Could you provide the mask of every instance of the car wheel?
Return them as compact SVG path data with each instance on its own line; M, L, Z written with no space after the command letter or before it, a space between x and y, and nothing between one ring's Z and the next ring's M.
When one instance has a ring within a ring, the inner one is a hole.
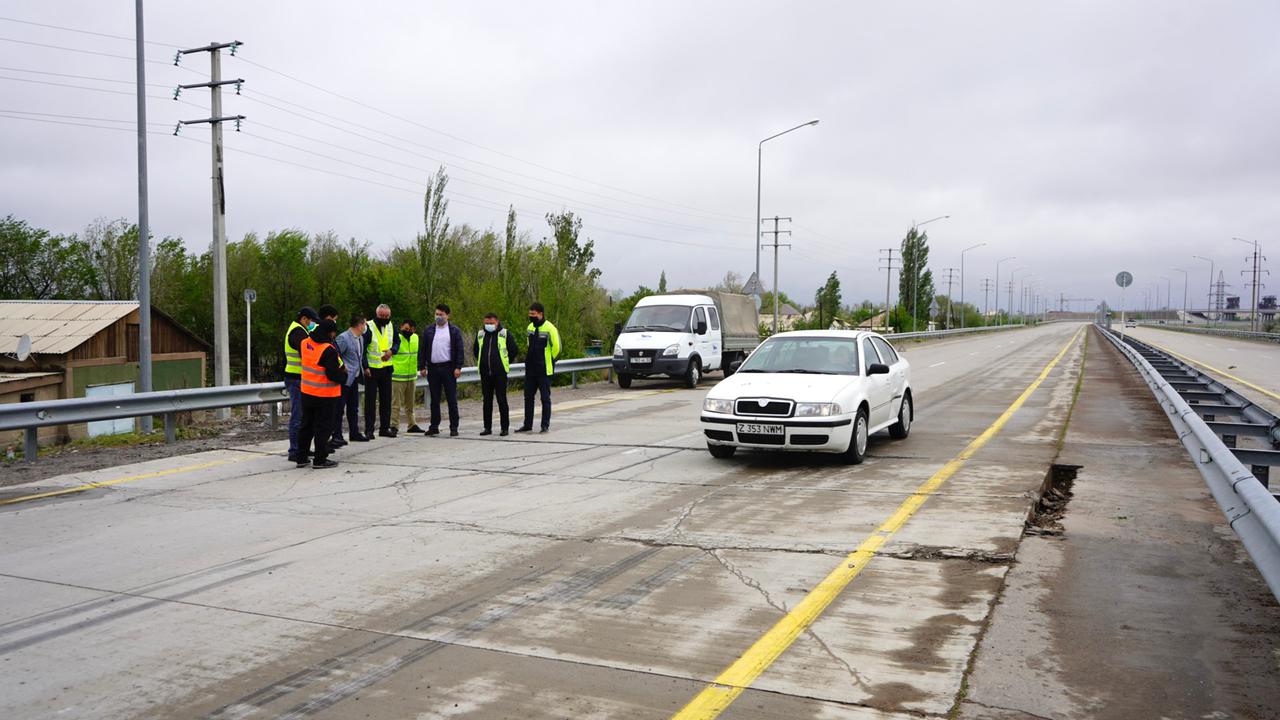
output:
M854 421L849 446L844 455L845 461L851 464L858 464L862 463L866 453L869 434L869 422L866 409L860 409Z
M684 383L686 387L691 389L696 388L701 379L701 369L698 360L695 358L690 361L689 365L684 377Z
M727 445L716 445L708 443L707 448L712 457L719 459L727 459L733 457L737 449L737 446Z
M618 373L617 378L618 386L623 389L627 389L631 387L632 381L632 376L624 373Z
M908 437L913 419L914 410L911 396L908 392L903 399L898 416L897 422L890 426L889 431L890 436L895 439L904 439Z

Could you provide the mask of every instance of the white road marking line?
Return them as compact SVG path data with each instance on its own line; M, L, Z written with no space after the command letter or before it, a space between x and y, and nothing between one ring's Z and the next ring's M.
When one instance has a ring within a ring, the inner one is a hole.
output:
M930 368L931 368L946 364L946 361L942 361L928 366Z

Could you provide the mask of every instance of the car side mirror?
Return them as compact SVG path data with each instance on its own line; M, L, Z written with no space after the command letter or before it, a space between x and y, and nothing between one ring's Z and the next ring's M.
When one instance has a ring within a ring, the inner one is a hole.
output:
M867 371L868 376L883 374L890 374L890 369L888 365L881 363L874 363L868 366Z
M701 335L707 334L708 328L706 320L701 320L697 322L695 330L696 334Z

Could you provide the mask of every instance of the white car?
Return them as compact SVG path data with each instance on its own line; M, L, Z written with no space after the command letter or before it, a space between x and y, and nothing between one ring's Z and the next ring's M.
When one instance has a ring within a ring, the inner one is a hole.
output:
M716 385L705 398L701 418L709 452L716 458L729 458L740 448L841 453L849 463L862 463L871 434L887 428L892 438L907 438L914 417L909 364L879 334L861 331L788 331L767 339L746 359L735 374Z

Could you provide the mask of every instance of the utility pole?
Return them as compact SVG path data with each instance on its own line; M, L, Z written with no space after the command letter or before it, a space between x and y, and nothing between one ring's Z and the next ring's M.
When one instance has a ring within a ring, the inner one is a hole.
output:
M1013 300L1013 296L1014 280L1011 278L1007 283L1008 305L1008 311L1007 311L1009 322L1011 325L1014 307Z
M779 260L778 253L779 247L791 248L790 244L779 244L779 234L785 234L790 235L792 231L779 229L779 222L784 220L790 223L792 218L774 216L772 220L774 224L774 230L763 233L774 235L772 246L774 253L773 294L774 305L772 327L772 334L776 335L779 330L779 304L778 271Z
M990 316L990 296L991 292L995 287L991 278L982 278L981 285L984 295L984 325L988 324Z
M1238 238L1233 239L1253 245L1253 251L1251 257L1252 263L1250 272L1251 282L1247 284L1251 287L1251 312L1250 331L1257 332L1260 328L1258 312L1258 306L1259 292L1262 286L1261 281L1261 274L1269 271L1261 270L1260 261L1265 261L1265 257L1260 255L1259 245L1257 241L1249 241Z
M880 250L882 267L886 272L886 296L883 315L883 329L887 334L889 327L889 303L892 271L894 268L894 248L884 248ZM900 255L898 268L901 268L902 264Z
M152 391L151 313L148 180L144 23L143 0L135 0L135 37L137 128L138 200L138 254L139 276L138 294L139 310L139 390L144 393ZM149 434L152 429L152 416L140 417L140 431Z
M210 53L210 82L178 86L174 99L185 89L208 88L211 92L211 116L205 119L180 121L175 133L184 125L210 124L212 140L212 173L211 178L213 231L211 251L213 269L214 375L216 387L230 385L228 310L226 263L225 205L223 163L224 159L222 122L234 121L238 131L243 115L222 116L222 86L235 85L238 93L244 79L226 80L221 79L220 51L228 48L233 56L242 42L232 41L179 51L175 57L175 66L183 55L202 52ZM229 417L229 410L225 408L216 411L220 420Z
M947 295L948 298L946 320L946 329L952 329L952 312L953 304L952 293L953 283L957 280L958 268L944 268L943 270L947 283L948 290Z

